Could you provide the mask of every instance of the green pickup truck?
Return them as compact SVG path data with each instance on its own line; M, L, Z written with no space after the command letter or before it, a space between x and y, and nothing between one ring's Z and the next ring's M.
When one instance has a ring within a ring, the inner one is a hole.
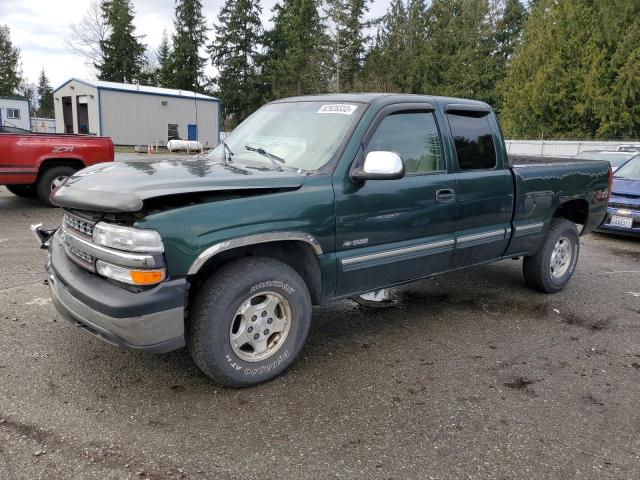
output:
M487 262L522 257L525 283L539 292L557 293L571 278L578 259L580 235L597 228L605 217L611 177L608 163L559 161L511 166L495 113L486 103L464 99L392 94L345 94L282 99L263 106L226 137L210 154L197 158L102 164L78 171L51 195L52 202L65 209L61 227L49 233L34 225L34 231L49 253L46 267L51 296L58 311L80 328L114 345L137 350L165 352L187 346L197 366L209 377L226 386L252 386L281 374L294 360L306 340L312 315L312 306Z

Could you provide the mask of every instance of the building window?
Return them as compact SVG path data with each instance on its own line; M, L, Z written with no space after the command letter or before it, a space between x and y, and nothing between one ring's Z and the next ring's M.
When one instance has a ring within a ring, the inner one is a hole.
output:
M10 119L15 119L19 120L20 118L20 110L16 108L7 108L7 118Z
M178 126L178 124L168 124L168 140L179 139Z

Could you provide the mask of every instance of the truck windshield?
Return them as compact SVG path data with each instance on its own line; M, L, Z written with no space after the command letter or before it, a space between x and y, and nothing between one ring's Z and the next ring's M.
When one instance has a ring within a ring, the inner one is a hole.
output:
M267 104L258 110L243 122L224 139L224 144L219 144L208 156L222 161L227 158L234 162L258 163L275 169L273 158L283 167L311 171L317 170L329 162L351 128L364 111L365 105L356 103L298 102Z

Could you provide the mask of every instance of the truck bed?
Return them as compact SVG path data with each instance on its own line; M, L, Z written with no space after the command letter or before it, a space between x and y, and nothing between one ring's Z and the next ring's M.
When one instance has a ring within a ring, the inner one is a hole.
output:
M555 156L520 155L508 155L509 163L512 166L538 165L557 164L584 164L592 162L592 160L578 159L573 157Z

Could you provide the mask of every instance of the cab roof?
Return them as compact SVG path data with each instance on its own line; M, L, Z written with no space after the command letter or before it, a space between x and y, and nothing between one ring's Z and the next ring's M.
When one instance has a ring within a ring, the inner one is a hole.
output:
M449 105L447 104L465 105L479 107L487 107L492 108L487 103L475 100L450 97L411 94L389 93L337 93L329 94L289 97L273 101L272 103L311 101L332 102L356 102L360 103L384 105L405 102L427 102L432 104Z

